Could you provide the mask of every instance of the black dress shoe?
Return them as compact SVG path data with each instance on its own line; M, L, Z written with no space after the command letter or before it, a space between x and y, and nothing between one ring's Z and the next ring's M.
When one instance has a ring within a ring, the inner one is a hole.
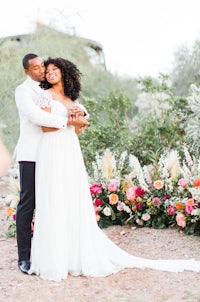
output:
M21 271L26 274L28 274L28 272L30 268L30 261L26 260L23 260L18 262L18 266Z

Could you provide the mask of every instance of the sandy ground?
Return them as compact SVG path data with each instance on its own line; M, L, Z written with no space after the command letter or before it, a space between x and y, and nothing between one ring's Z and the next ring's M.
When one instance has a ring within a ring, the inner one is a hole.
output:
M69 276L65 281L57 282L43 280L36 276L29 276L20 272L17 266L17 255L16 240L13 238L7 239L5 235L6 223L4 212L5 208L0 208L0 301L13 302L39 302L49 302L53 301L74 302L179 302L183 301L190 302L200 302L200 273L186 271L182 273L172 273L156 271L149 269L126 269L116 274L102 278L75 277ZM146 228L135 228L114 226L104 230L107 235L118 245L125 250L130 253L140 257L155 259L185 259L194 258L200 261L200 238L186 235L176 229L170 229L158 230Z

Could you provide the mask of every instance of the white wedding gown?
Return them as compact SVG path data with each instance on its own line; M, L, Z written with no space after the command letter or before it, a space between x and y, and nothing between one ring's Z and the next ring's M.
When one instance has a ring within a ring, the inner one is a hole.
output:
M142 269L146 268L174 272L180 272L184 270L200 271L200 261L190 260L154 260L139 258L129 254L114 244L97 225L92 200L89 189L88 179L78 139L73 127L69 127L66 129L54 132L44 133L39 149L38 160L36 167L36 210L34 232L31 255L32 254L30 274L34 273L42 278L52 280L59 281L66 278L68 274L76 276L80 275L97 277L110 275L119 271L125 268L138 268ZM66 117L67 111L63 105L57 101L51 101L52 112Z

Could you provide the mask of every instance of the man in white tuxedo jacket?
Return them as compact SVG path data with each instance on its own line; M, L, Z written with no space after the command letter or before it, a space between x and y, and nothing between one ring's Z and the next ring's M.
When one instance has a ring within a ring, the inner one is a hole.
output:
M41 89L39 85L45 78L45 69L43 59L34 54L27 54L23 59L23 65L27 78L23 83L16 88L15 93L15 99L19 114L20 122L20 133L17 145L15 151L16 160L19 162L20 184L20 200L17 209L16 222L18 254L18 266L23 273L28 273L30 266L31 234L31 224L35 207L35 166L37 159L37 150L42 134L42 130L40 126L44 126L54 128L65 128L70 125L81 126L88 125L88 122L81 116L76 118L62 117L46 112L38 107L37 104L39 97L43 90ZM80 109L75 108L75 111Z

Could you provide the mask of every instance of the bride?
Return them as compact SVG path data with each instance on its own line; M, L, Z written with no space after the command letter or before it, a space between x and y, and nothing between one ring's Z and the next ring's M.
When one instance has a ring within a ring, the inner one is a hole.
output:
M39 148L37 165L36 170L36 207L34 233L33 237L31 255L31 267L29 273L38 275L44 279L59 281L62 279L66 279L68 274L76 276L80 275L97 277L102 276L106 276L117 272L125 268L139 268L143 269L148 268L159 270L174 272L180 272L185 270L200 271L200 261L191 260L153 260L140 258L129 254L121 249L110 240L98 226L96 220L89 188L88 178L84 163L77 134L83 130L82 128L74 129L73 125L65 129L50 132L48 128L43 128L44 134ZM82 74L73 63L62 58L50 58L45 62L46 72L46 82L44 86L44 92L40 100L40 107L46 110L62 116L66 116L71 107L76 104L80 106L77 101L81 87L80 79Z

